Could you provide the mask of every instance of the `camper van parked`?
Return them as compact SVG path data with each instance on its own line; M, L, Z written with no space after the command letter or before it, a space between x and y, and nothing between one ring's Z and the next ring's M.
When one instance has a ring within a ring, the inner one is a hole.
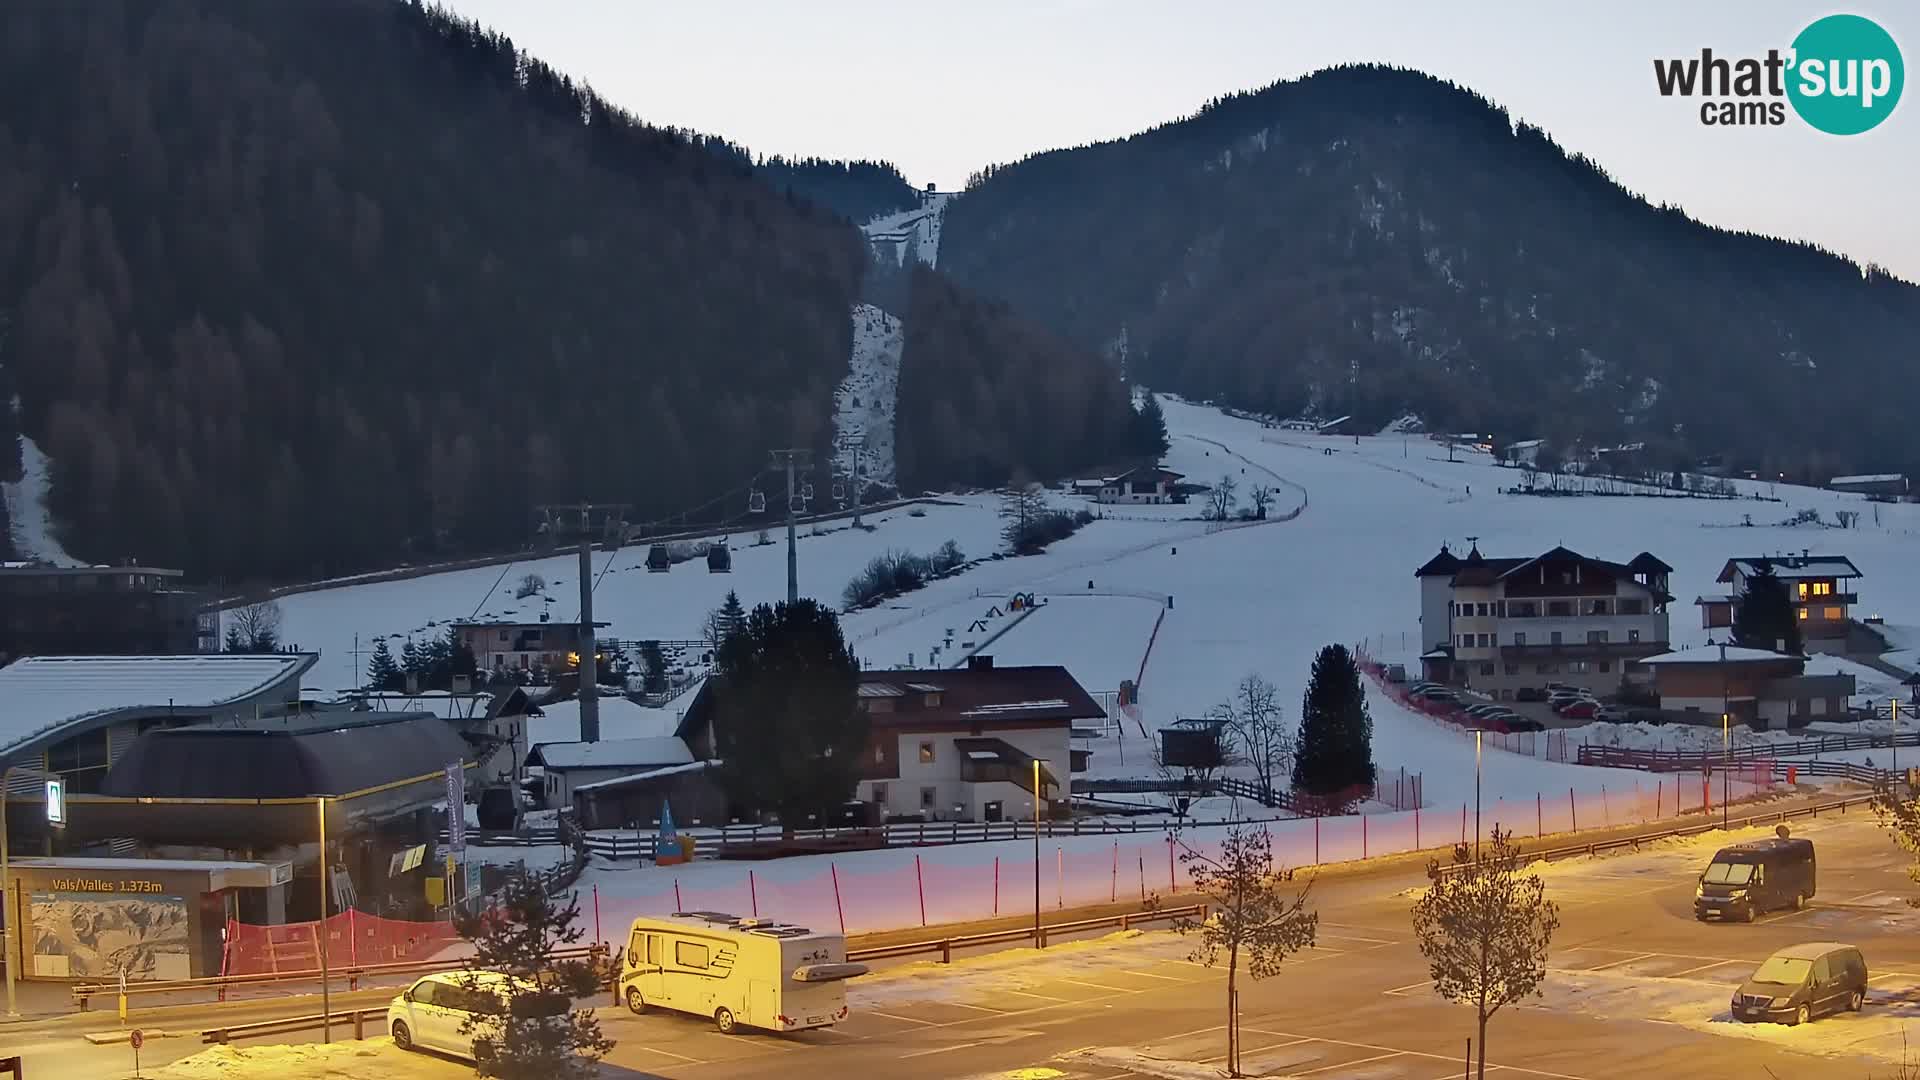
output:
M720 1032L730 1034L742 1026L780 1032L831 1026L848 1017L844 980L867 972L866 965L846 963L844 937L766 919L742 918L717 912L689 912L661 918L640 918L633 922L619 981L619 999L637 1014L652 1006L711 1018Z
M1714 916L1752 922L1759 913L1782 908L1801 909L1816 892L1816 869L1814 847L1810 840L1783 837L1733 845L1717 852L1697 885L1694 906L1696 917L1703 920Z

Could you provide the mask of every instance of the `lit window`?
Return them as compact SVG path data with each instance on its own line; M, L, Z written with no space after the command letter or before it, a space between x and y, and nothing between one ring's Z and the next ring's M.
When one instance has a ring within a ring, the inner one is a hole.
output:
M918 757L921 764L932 764L935 760L935 747L933 742L921 742L919 745Z
M1804 621L1808 619L1809 615L1809 609L1802 607L1798 609L1798 616L1800 620Z
M1805 582L1798 583L1798 595L1801 600L1807 599L1809 595L1809 584Z
M1825 609L1825 618L1829 620L1840 620L1844 617L1842 608L1831 606Z

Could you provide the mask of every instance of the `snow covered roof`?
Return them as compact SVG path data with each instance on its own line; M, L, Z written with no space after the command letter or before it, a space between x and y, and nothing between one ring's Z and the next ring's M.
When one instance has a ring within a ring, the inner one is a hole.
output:
M1788 660L1799 660L1803 658L1766 650L1729 646L1723 650L1717 644L1693 647L1643 658L1640 662L1646 664L1718 664L1723 658L1730 663L1743 663Z
M218 654L166 656L80 656L26 657L0 669L0 756L24 748L30 743L129 710L177 710L194 712L236 705L297 679L319 659L317 653L289 653L260 655Z
M1743 577L1755 576L1761 563L1769 563L1775 576L1784 580L1836 577L1858 577L1863 576L1847 557L1835 555L1803 555L1784 555L1773 557L1738 557L1728 560L1716 580L1725 583L1733 581L1736 572Z
M536 745L529 754L526 764L542 766L550 770L595 769L682 765L695 761L685 741L676 736L608 740L595 742L555 742Z
M1867 474L1831 477L1829 485L1852 484L1896 483L1904 480L1904 475L1897 473L1889 474Z
M1530 439L1513 442L1506 445L1505 450L1510 451L1514 451L1538 447L1545 444L1545 439Z

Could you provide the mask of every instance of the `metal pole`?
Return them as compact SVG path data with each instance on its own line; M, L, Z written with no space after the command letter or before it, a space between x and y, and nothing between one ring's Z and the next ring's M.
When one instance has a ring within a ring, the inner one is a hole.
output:
M1481 781L1482 741L1483 731L1476 729L1475 821L1475 861L1479 860L1481 828Z
M321 976L323 1005L323 1042L330 1042L331 1025L330 988L328 965L328 948L325 924L327 916L329 883L328 878L325 809L325 797L316 799L318 820L320 896L320 918L316 925Z
M793 454L789 451L785 456L787 488L787 599L790 604L797 601L797 555L796 550L795 467Z
M1044 947L1044 939L1041 927L1041 893L1040 876L1041 870L1040 847L1041 800L1040 767L1040 760L1036 757L1033 761L1033 784L1035 813L1034 828L1034 927L1036 948Z
M852 494L853 524L856 529L862 527L861 507L862 487L862 479L861 475L864 439L854 441L852 449L852 467L850 481L852 485Z
M579 551L580 631L580 654L578 695L580 706L580 738L582 742L593 743L600 740L597 680L597 642L592 603L593 577L591 562L592 545L590 536L583 536ZM584 533L590 508L583 515L582 524Z
M15 948L15 913L10 872L10 853L7 818L8 784L13 768L9 767L0 772L0 908L0 919L4 919L5 976L7 1016L17 1019L16 980L17 955Z
M1727 804L1730 793L1730 780L1728 774L1730 742L1730 705L1729 674L1726 664L1726 652L1727 644L1723 641L1719 645L1723 686L1723 798L1722 802L1723 818L1722 826L1724 831L1728 826L1728 811Z
M1891 747L1892 753L1892 770L1894 774L1894 782L1897 783L1899 774L1897 747L1899 704L1897 696L1890 698L1892 729Z

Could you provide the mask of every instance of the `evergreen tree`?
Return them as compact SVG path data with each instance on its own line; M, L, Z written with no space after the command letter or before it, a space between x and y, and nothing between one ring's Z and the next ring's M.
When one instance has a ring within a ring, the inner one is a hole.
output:
M243 636L238 626L229 625L226 630L223 643L224 651L228 653L244 653L250 651L249 643Z
M1734 643L1743 647L1784 652L1791 655L1801 655L1803 646L1802 635L1787 583L1778 577L1770 560L1756 560L1754 574L1747 579L1745 589L1737 600L1731 634Z
M722 645L712 682L717 779L734 804L776 812L785 833L821 820L851 797L857 783L868 730L867 717L855 707L859 666L847 647L835 612L804 597L796 602L754 608L742 629Z
M1142 405L1133 415L1130 422L1130 440L1132 450L1143 457L1149 457L1156 462L1167 453L1170 443L1163 411L1155 395L1149 390L1142 389L1141 393L1143 400Z
M522 870L510 874L501 893L475 914L455 913L454 928L473 949L468 968L454 974L471 1010L462 1021L460 1032L486 1048L477 1061L477 1075L505 1080L587 1080L600 1074L596 1064L615 1044L602 1033L592 1008L574 1008L572 1003L593 997L599 990L600 977L591 964L577 959L556 960L555 951L578 944L583 938L577 895L569 895L563 906L548 895L540 879ZM395 1043L412 1042L418 1035L395 1023Z
M376 643L367 674L367 689L389 691L398 689L402 684L402 672L395 660L385 638L381 638Z
M1310 681L1304 696L1293 775L1295 787L1313 795L1344 797L1372 784L1375 777L1371 748L1372 726L1359 670L1351 653L1341 644L1331 644L1321 649L1312 666Z
M466 676L470 678L477 674L478 668L476 656L460 635L457 628L449 625L444 640L436 642L436 655L445 659L436 661L444 667L445 677L435 677L434 689L451 689L453 676Z
M403 643L400 666L403 673L418 676L424 682L429 669L429 658L410 636Z
M643 689L645 693L656 694L665 692L668 688L666 661L660 643L655 640L647 640L640 643L640 656L643 669Z

